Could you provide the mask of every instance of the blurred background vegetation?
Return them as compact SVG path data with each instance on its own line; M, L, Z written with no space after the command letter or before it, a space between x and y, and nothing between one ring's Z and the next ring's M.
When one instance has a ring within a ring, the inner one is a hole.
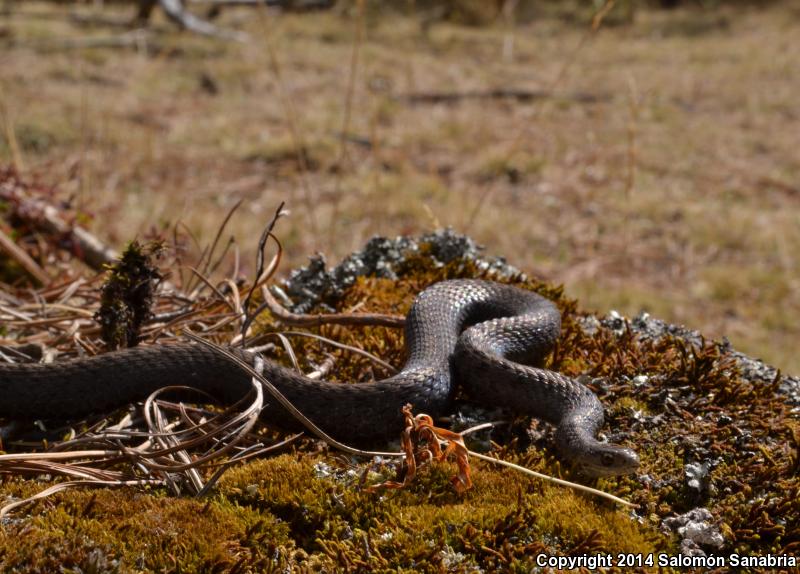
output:
M340 1L327 10L307 12L232 6L211 15L207 3L188 2L188 9L223 29L247 32L247 42L222 41L181 32L156 11L144 31L128 26L137 9L131 2L13 2L0 2L0 163L14 166L26 178L59 188L59 197L80 209L93 232L119 247L135 236L173 235L211 239L225 213L239 200L245 200L232 225L248 266L261 228L282 199L293 213L277 230L286 248L285 272L317 250L339 259L375 234L396 235L451 225L530 273L561 283L589 309L635 314L641 310L732 341L736 347L794 373L800 372L796 350L800 337L800 118L797 55L800 51L800 6L796 2L719 0L562 2L538 0ZM197 252L190 238L180 248Z

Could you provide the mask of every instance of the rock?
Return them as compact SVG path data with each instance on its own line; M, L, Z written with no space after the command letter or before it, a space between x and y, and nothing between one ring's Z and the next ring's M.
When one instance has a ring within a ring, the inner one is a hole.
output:
M398 268L410 258L424 252L438 265L445 265L457 259L472 261L481 269L503 277L524 277L520 270L510 265L501 257L490 257L482 254L482 247L469 237L458 234L447 228L415 238L402 236L391 239L383 237L373 237L361 251L349 255L337 266L327 270L325 257L320 254L311 257L308 265L292 272L284 284L285 292L293 301L292 312L304 313L321 303L329 312L333 310L333 304L342 296L343 292L355 282L358 277L374 277L397 279Z

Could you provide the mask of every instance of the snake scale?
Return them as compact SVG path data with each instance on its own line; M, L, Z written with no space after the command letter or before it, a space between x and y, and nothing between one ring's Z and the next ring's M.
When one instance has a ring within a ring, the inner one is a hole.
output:
M350 385L314 380L267 360L262 373L307 416L331 436L343 442L363 443L398 436L404 425L400 407L410 402L416 411L436 416L445 413L453 398L456 380L464 385L471 398L483 404L508 408L555 424L556 445L561 456L579 467L586 474L596 476L630 473L638 466L638 457L632 450L598 441L594 436L603 423L603 406L586 386L559 373L527 365L540 363L560 335L560 313L550 301L530 291L499 283L476 280L451 280L432 285L417 296L407 316L405 334L408 358L400 373L375 383ZM18 419L47 418L72 418L114 408L145 397L162 386L181 384L199 388L226 402L238 401L251 388L249 376L216 352L201 345L181 344L132 348L89 357L44 364L0 364L0 416ZM282 406L268 399L261 416L275 426L292 429L298 425ZM246 351L230 349L251 364L254 356Z

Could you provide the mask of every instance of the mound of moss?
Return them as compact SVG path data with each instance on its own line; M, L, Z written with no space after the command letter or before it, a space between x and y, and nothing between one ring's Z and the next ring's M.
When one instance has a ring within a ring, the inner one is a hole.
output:
M597 486L640 505L636 511L625 510L580 493L555 487L479 461L473 461L474 488L459 496L451 487L452 464L438 462L425 468L407 490L373 493L362 489L381 465L335 454L310 440L275 458L245 463L229 471L207 499L174 498L159 490L146 491L130 489L65 492L42 501L5 520L0 533L0 563L4 571L47 572L59 567L68 572L270 572L274 571L353 572L531 572L539 555L633 554L800 554L800 431L796 382L720 343L705 341L700 335L644 316L629 320L614 314L601 318L587 314L559 288L528 277L500 259L485 257L470 239L445 231L419 238L377 239L332 270L320 258L291 275L283 289L289 303L302 312L360 309L373 312L406 313L415 294L438 280L467 277L488 278L532 289L552 299L563 313L563 335L547 365L588 384L600 397L608 412L604 435L611 441L636 448L643 462L635 475L600 480ZM552 428L524 420L493 430L497 453L507 460L556 476L581 480L551 454ZM398 365L403 362L403 338L398 329L323 325L315 332L362 348ZM386 376L361 357L308 340L298 340L295 348L303 367L319 364L332 353L337 361L330 378L352 384ZM5 477L0 493L5 499L29 496L49 483ZM470 397L459 397L460 410L469 412ZM278 325L262 320L261 330L280 330Z

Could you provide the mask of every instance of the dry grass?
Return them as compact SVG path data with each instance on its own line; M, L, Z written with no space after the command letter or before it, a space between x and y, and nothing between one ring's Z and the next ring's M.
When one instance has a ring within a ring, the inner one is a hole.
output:
M0 162L22 162L27 172L54 184L95 217L90 228L119 245L181 219L197 236L210 237L231 205L244 198L246 207L235 217L236 237L252 250L261 229L280 200L287 200L294 215L283 225L288 269L317 249L337 258L360 246L368 236L416 232L440 225L452 225L529 271L562 283L588 307L634 313L643 308L716 336L727 335L736 346L794 373L800 370L795 348L800 332L800 205L796 55L800 49L798 12L779 6L767 11L640 12L634 25L602 28L577 50L589 26L544 15L514 27L513 59L508 59L507 23L475 29L437 23L426 33L410 18L323 14L254 17L251 10L227 10L221 23L246 29L255 39L248 45L223 44L178 34L162 23L153 49L44 49L64 39L110 35L117 31L68 24L65 7L26 1L12 16L0 18L3 128ZM483 100L411 105L395 98L403 93L496 88L549 89L554 85L558 97L535 101ZM601 96L596 103L581 103L570 97L579 93ZM361 142L341 141L342 125Z

